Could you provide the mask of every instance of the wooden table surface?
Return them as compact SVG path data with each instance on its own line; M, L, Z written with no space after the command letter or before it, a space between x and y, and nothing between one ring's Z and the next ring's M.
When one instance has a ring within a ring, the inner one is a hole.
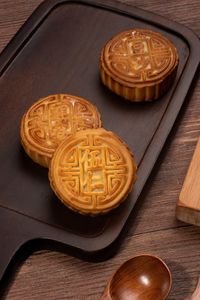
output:
M150 253L159 256L165 260L171 269L173 277L173 285L171 293L168 299L175 300L183 300L193 291L200 269L200 228L177 221L175 217L175 205L181 189L184 178L198 138L200 134L200 81L197 76L193 88L188 97L155 167L150 179L144 190L141 203L137 207L137 213L132 221L128 232L117 255L109 260L98 264L85 262L58 252L44 251L37 252L30 256L15 272L0 299L21 299L46 299L51 300L74 299L79 300L88 299L93 300L98 299L102 293L108 279L120 264L132 256L142 253ZM158 0L130 0L125 2L161 15L181 23L192 29L200 36L200 0L170 0L166 1ZM20 27L42 0L0 0L0 50L2 50Z

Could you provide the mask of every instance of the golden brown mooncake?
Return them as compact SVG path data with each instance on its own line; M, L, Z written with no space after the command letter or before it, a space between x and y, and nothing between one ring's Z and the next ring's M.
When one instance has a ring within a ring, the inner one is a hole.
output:
M45 167L48 167L51 159L57 147L67 136L76 132L77 131L85 129L101 127L101 122L100 115L96 107L88 101L82 98L75 96L64 94L58 94L46 97L39 100L32 105L24 115L21 122L20 134L21 136L21 142L26 152L32 159L32 160Z
M165 37L159 33L145 29L133 29L121 33L110 39L102 50L100 60L100 73L103 83L112 91L122 97L135 102L146 101L150 101L158 98L168 90L175 78L178 65L178 56L177 51L173 44Z
M68 138L57 148L50 164L49 173L49 178L52 189L60 200L69 208L82 214L96 215L105 213L115 208L124 201L131 190L136 177L136 167L133 156L125 143L122 142L117 135L102 128L97 129L90 129L78 132Z

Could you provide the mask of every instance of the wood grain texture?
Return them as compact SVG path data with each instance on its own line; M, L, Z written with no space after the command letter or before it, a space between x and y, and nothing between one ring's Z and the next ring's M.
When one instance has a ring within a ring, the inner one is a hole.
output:
M199 191L200 183L200 139L199 139L188 170L187 173L177 204L176 211L177 218L182 221L196 225L200 226L200 195Z
M170 136L142 195L142 200L136 207L136 212L130 223L128 232L117 255L108 261L96 264L84 262L66 255L57 252L43 251L37 252L28 258L15 273L9 284L1 297L3 299L19 300L28 299L44 299L53 300L57 299L96 300L100 298L110 276L122 262L135 255L143 253L148 253L159 256L166 261L172 271L173 281L172 291L168 300L182 300L190 295L195 288L200 266L200 228L182 223L175 219L175 206L198 138L200 134L200 82L197 77L192 89ZM121 1L159 14L188 26L200 36L199 11L199 0L182 0L178 1L170 0L166 2L159 0L131 0ZM32 12L42 1L38 0L0 0L0 48L1 51Z

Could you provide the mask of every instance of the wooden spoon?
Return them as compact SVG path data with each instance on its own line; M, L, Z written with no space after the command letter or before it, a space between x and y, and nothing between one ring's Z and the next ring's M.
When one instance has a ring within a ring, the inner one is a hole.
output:
M200 298L200 279L199 277L198 282L196 288L194 292L191 297L190 297L184 300L199 300Z
M159 258L154 256L148 255L139 255L141 256L136 256L122 264L120 268L116 271L111 279L108 284L105 290L103 295L100 300L165 300L169 293L171 288L172 282L171 272L163 261Z

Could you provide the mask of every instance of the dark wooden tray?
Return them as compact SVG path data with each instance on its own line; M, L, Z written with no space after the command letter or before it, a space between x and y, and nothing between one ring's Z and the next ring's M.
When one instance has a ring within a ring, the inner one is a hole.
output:
M198 38L188 29L178 24L155 15L126 5L104 0L96 1L71 1L51 0L43 3L33 14L0 56L1 125L0 134L1 141L0 162L1 169L0 192L0 216L1 220L0 233L0 279L14 257L21 257L22 253L27 253L28 249L33 251L37 247L57 247L71 254L89 259L105 259L114 254L121 232L131 213L145 183L155 163L182 105L200 60L200 44ZM24 111L37 99L52 93L69 93L87 98L97 106L102 115L104 127L114 131L125 140L135 154L138 165L138 179L134 190L125 203L116 210L104 216L93 218L79 215L65 208L56 198L49 186L47 171L34 163L26 156L20 144L19 135L19 122ZM116 33L134 27L150 28L162 33L171 39L178 49L180 60L177 77L171 90L160 100L149 104L136 104L123 101L103 86L100 81L98 67L99 55L102 47L108 39Z

